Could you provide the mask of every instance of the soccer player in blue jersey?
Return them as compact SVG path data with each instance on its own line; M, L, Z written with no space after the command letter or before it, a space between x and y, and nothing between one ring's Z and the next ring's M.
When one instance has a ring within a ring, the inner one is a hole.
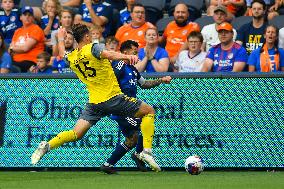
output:
M91 33L86 25L78 24L73 26L72 30L74 37L78 44L77 48L65 56L67 61L70 63L70 67L78 77L87 87L89 94L89 101L82 112L80 117L75 126L72 130L60 132L57 136L48 141L42 141L34 152L31 157L31 163L34 165L50 150L54 149L68 142L72 142L80 139L84 136L91 126L96 124L101 118L111 114L115 115L142 118L141 126L141 130L143 137L143 151L139 154L141 159L149 164L153 170L157 172L161 170L159 166L154 160L152 152L152 145L154 134L154 122L155 110L149 105L135 98L126 96L122 93L111 65L110 60L125 60L124 63L134 64L138 61L138 57L134 55L127 55L116 52L104 50L104 47L99 44L92 43ZM59 50L61 55L65 52L64 39L66 35L66 31L64 28L60 28L58 32Z
M22 22L20 20L20 13L18 9L14 8L14 0L2 0L1 4L0 15L0 29L4 36L5 42L8 46L11 43L15 30L21 27L22 26Z
M140 127L141 119L133 117L117 116L114 115L110 117L117 122L122 133L125 136L126 140L120 144L117 145L114 151L109 159L101 166L101 170L108 174L117 173L113 166L129 151L136 146L136 152L131 155L137 166L141 171L147 171L146 167L139 154L142 152L143 148L142 140L143 140L142 136L140 133ZM120 87L123 93L130 97L136 98L137 90L137 85L144 89L152 88L158 86L162 83L168 84L171 80L171 76L167 76L154 80L145 80L133 65L128 65L121 61L113 61L112 65ZM127 40L121 44L120 50L122 54L132 55L136 55L138 50L138 43L132 40Z

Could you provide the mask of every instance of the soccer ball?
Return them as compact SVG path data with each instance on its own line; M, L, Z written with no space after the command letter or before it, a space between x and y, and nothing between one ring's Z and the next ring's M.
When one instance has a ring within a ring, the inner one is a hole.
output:
M185 164L185 169L189 174L193 175L197 175L201 173L204 169L203 161L202 160L200 156L196 155L192 156L190 156L186 159Z

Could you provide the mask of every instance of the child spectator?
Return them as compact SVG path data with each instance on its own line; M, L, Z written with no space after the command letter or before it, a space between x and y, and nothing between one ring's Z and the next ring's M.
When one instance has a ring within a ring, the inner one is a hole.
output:
M15 30L22 26L22 24L20 20L20 14L18 10L19 9L14 8L14 0L2 0L1 4L0 17L0 25L1 31L3 34L5 42L8 46L11 43Z
M64 57L58 56L52 60L52 67L53 73L70 73L72 72L67 61L66 61L62 58ZM64 40L65 48L65 53L67 53L71 52L74 48L74 37L71 31L68 30L66 35L65 39L58 39L60 40Z
M112 51L118 51L119 42L114 36L110 36L106 38L105 47L107 50Z
M9 73L10 70L12 66L12 59L10 55L6 50L4 41L4 37L2 33L0 31L0 73Z
M32 73L43 74L47 74L52 73L52 68L48 65L50 61L50 57L51 57L49 53L45 52L41 52L43 53L38 54L37 59L37 65L35 66L30 67L29 71Z
M104 39L102 35L103 29L101 26L97 25L93 25L90 29L90 30L92 37L92 42L95 43L104 43Z

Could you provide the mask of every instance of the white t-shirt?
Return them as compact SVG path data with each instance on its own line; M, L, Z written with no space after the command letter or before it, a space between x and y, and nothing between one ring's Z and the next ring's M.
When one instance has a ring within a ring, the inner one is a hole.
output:
M216 45L220 43L220 41L218 37L218 33L215 27L215 23L214 23L212 24L211 24L204 26L201 32L204 39L203 42L206 43L206 47L205 51L208 52L209 49L214 45ZM237 34L236 30L234 28L233 30L234 34L233 39L233 41L235 41Z
M279 32L279 48L283 48L284 50L284 27L280 29Z
M175 65L178 69L179 72L201 72L202 67L207 54L206 52L201 52L195 56L191 58L189 56L189 51L187 50L183 50L185 51L181 51L177 58Z

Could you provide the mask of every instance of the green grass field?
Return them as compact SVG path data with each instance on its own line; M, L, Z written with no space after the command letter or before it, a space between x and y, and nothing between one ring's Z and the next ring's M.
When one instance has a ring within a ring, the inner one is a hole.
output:
M152 189L221 189L284 189L284 172L238 171L204 171L201 175L195 176L189 175L185 172L168 171L159 173L149 172L145 173L132 171L120 171L119 174L113 175L106 175L100 172L53 172L18 172L6 171L4 172L0 172L0 189L82 189Z

